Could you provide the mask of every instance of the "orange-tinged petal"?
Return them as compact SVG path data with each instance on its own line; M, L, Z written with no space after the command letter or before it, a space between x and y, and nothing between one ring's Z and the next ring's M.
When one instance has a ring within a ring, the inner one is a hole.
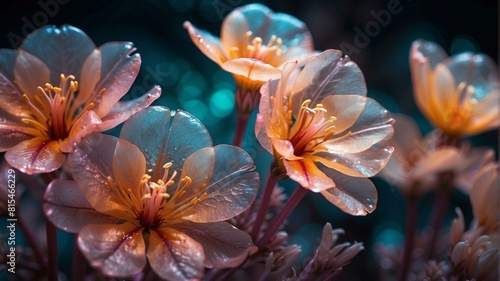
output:
M140 193L139 186L143 176L146 172L146 162L143 154L136 146L127 141L122 139L118 139L115 148L111 166L113 178L118 186L125 191L130 190L135 194L136 198L141 198L144 194Z
M17 50L4 49L0 49L0 93L2 97L2 101L0 104L0 109L4 110L9 113L16 116L25 116L29 114L28 110L29 106L22 98L22 94L19 90L14 83L14 69L15 61L17 54Z
M126 220L133 220L134 218L125 211L129 211L129 206L123 205L117 198L118 195L108 186L108 176L113 180L112 166L115 149L118 142L118 138L102 134L96 133L85 137L70 155L69 160L70 167L73 173L73 177L78 183L87 200L93 208L102 213Z
M184 22L184 28L186 28L189 34L191 39L196 46L210 59L219 65L220 65L227 60L226 54L223 52L223 48L219 39L215 37L211 34L203 30L198 29L193 26L190 22Z
M67 232L78 233L85 226L89 224L116 224L120 222L120 220L101 213L92 208L79 188L76 182L62 179L56 179L49 184L44 195L44 202L43 207L46 215L53 224L59 228Z
M205 254L204 266L210 268L219 268L234 267L239 265L251 254L258 249L253 245L251 237L245 232L238 229L226 222L217 222L215 223L189 223L173 226L178 230L189 236L201 245Z
M78 236L78 245L81 251L93 267L97 267L106 275L117 277L128 277L142 271L146 264L146 246L142 232L144 229L127 222L122 224L104 224L98 225L94 224L86 225L80 232Z
M331 95L324 98L321 102L327 111L329 116L334 116L337 118L333 124L335 127L335 135L343 132L354 124L361 114L364 108L368 98L358 95Z
M464 161L462 157L457 148L453 147L442 147L428 154L427 154L419 160L417 164L414 167L412 171L411 177L416 180L422 180L430 175L435 175L442 172L455 171L462 165Z
M14 70L14 74L15 78L14 83L18 86L22 93L27 95L31 100L34 100L34 97L37 92L37 87L45 85L49 81L50 77L50 70L41 60L34 56L20 49L16 58L16 62Z
M447 67L443 64L438 64L435 69L433 74L430 79L432 95L429 98L430 105L436 106L430 110L434 110L438 111L434 114L439 116L441 120L431 120L441 125L446 125L447 116L446 115L451 109L459 103L459 95L460 93L456 91L455 79Z
M241 8L237 8L230 13L225 17L223 22L221 28L220 40L225 51L227 56L229 50L234 47L238 48L241 51L245 50L245 49L249 43L245 35L249 31L253 31L249 29L248 23L244 15L241 11Z
M280 78L281 74L281 70L271 65L255 59L249 58L238 58L229 60L221 64L221 68L233 74L242 76L255 81L260 81L264 82L269 80L276 79Z
M330 170L328 175L335 179L336 186L332 188L322 191L321 193L326 199L345 212L352 215L363 216L375 210L377 205L377 190L371 181L367 179L350 177Z
M158 276L164 279L173 281L198 280L203 276L205 256L202 245L182 232L172 228L166 227L153 230L150 232L149 245L147 256L151 267Z
M80 142L82 138L91 133L94 132L97 126L102 123L101 119L97 116L95 112L91 110L89 110L82 114L82 115L72 126L67 138L60 142L60 147L61 151L67 153L72 152L76 144Z
M91 101L95 88L101 77L102 53L99 49L94 49L89 55L83 64L82 68L81 75L78 80L79 81L78 94L74 103L73 108L78 108L78 107Z
M34 129L28 125L21 122L18 117L13 116L9 113L5 112L0 107L0 115L2 118L0 121L0 152L4 152L23 141L30 139L40 134L38 130Z
M60 150L58 142L42 137L35 137L35 138L23 141L10 149L5 153L5 158L9 164L27 174L42 173L46 173L54 171L61 167L65 160L65 156Z
M484 227L489 232L494 233L498 233L498 228L499 222L498 218L499 212L499 195L500 191L499 184L500 184L499 179L498 167L494 163L490 163L483 166L477 175L474 180L470 198L473 209L474 217L477 221L479 225Z
M292 161L284 160L283 162L287 172L287 175L293 180L299 183L303 187L307 189L311 190L315 192L320 192L335 186L334 181L319 169L313 161L313 160L306 158L298 160L290 160Z
M468 135L472 135L480 133L500 126L500 90L495 90L489 94L476 105L472 109L470 113L470 119L466 125L463 129L464 134Z

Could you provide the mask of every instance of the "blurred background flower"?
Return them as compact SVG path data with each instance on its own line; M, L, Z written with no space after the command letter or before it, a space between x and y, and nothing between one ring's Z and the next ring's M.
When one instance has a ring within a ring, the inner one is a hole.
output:
M240 0L142 0L110 0L91 5L82 0L27 0L4 3L1 11L0 48L15 48L29 32L44 24L70 24L83 30L98 46L108 41L132 41L142 56L141 70L127 98L136 98L158 83L162 88L162 96L155 102L173 109L181 108L193 114L207 126L215 144L230 143L234 134L235 123L234 92L236 87L232 76L207 59L194 45L182 25L185 20L214 34L219 34L223 18L235 8L253 2ZM359 66L365 77L369 96L393 113L404 113L413 117L424 136L433 128L422 115L414 102L408 56L412 42L419 38L438 43L451 56L464 51L487 54L498 64L498 2L482 0L439 1L381 0L311 0L259 1L274 11L289 14L304 22L312 34L315 50L342 49ZM313 256L325 222L329 220L334 228L343 228L346 234L339 237L339 241L361 241L365 247L342 272L338 280L377 280L379 268L373 257L372 245L376 242L391 245L401 245L404 223L403 202L400 193L380 179L374 178L379 194L377 211L365 217L353 217L345 214L316 194L309 193L293 214L285 229L290 232L290 244L300 244L302 248L300 260ZM242 146L253 156L262 178L266 178L272 156L259 146L253 135L253 130L248 130ZM448 223L455 217L454 206L462 208L467 226L472 217L469 197L457 191L453 195L447 215ZM498 156L498 131L492 131L469 138L474 146L485 145L494 147ZM420 225L428 222L430 197L424 196L420 208ZM70 268L68 263L70 251L60 252L61 268ZM290 193L296 183L282 182L286 193Z

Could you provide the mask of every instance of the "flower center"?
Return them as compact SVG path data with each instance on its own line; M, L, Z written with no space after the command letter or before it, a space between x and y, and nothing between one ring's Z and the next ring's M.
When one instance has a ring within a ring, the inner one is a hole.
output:
M333 116L328 116L327 111L320 102L313 108L308 107L312 101L308 99L302 103L300 111L294 123L293 120L291 110L288 111L286 118L288 123L291 127L288 140L293 144L296 156L305 153L314 152L314 147L329 139L334 134L335 126L331 124L337 119Z
M53 139L65 139L69 131L76 120L80 118L85 111L90 110L94 107L94 103L90 102L83 108L75 108L75 94L78 90L78 83L73 75L66 76L61 74L59 87L55 87L47 82L43 87L37 86L37 93L30 98L27 94L23 94L23 99L31 107L31 116L23 118L20 120L37 130L40 135L46 137Z
M250 41L252 35L252 31L247 31L245 35L245 39L248 43L246 49L242 50L238 47L234 47L230 48L229 53L230 59L241 58L251 58L259 60L270 64L277 67L275 57L281 55L282 47L282 40L276 36L272 35L267 45L262 45L263 41L261 37L255 37Z
M202 192L205 186L201 186L196 193L191 194L187 191L192 182L190 177L186 176L179 180L176 188L171 194L167 193L168 188L172 186L176 183L175 179L178 171L174 171L168 178L169 172L169 168L173 165L170 162L163 165L164 171L163 177L155 182L151 181L151 176L147 174L143 175L138 188L137 193L130 189L125 190L115 185L110 177L108 177L108 185L125 205L129 207L130 211L129 214L136 219L139 224L147 228L156 228L170 220L178 219L186 215L189 210L195 207L206 198L207 194Z
M474 92L474 87L471 85L467 85L464 81L457 86L456 93L457 97L461 96L463 97L452 102L454 103L446 114L446 121L447 129L452 132L456 132L467 123L470 117L470 113L474 107L477 103L476 99L471 96Z

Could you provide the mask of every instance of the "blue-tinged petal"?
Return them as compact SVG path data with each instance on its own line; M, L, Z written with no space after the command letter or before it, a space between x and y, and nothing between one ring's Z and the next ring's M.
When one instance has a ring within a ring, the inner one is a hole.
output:
M311 59L304 67L295 79L292 92L293 110L294 114L297 114L303 101L310 99L313 106L321 102L327 95L357 95L366 96L366 87L364 77L358 66L347 57L342 57L342 53L337 50L327 50Z
M166 227L154 230L150 232L149 245L147 256L152 269L159 276L166 280L177 281L200 280L203 274L205 256L202 245L187 235L175 229Z
M122 219L132 219L127 213L128 206L124 205L117 201L118 195L109 187L107 178L109 177L113 180L113 172L112 167L115 150L119 140L115 137L102 134L96 133L85 137L70 155L69 160L69 164L72 171L74 180L78 183L87 200L93 208L100 212Z
M44 202L43 207L46 215L53 224L59 228L67 232L78 233L85 225L94 224L118 223L120 221L113 217L101 213L95 210L88 202L75 181L56 179L50 183L45 192L44 197Z
M116 102L120 100L129 90L138 74L141 63L141 59L139 54L132 54L135 50L135 49L132 43L124 42L113 42L102 45L100 48L102 61L101 68L101 75L100 80L96 85L94 91L93 96L97 95L103 88L106 91L97 99L95 108L94 109L99 116L104 116L109 112Z
M330 177L334 179L336 185L335 187L321 192L326 199L338 207L343 211L349 214L359 216L363 216L374 211L376 209L378 198L376 189L372 182L368 179L362 178L353 178L331 170L325 171Z
M21 142L8 150L5 155L5 158L9 164L27 174L42 173L46 173L54 171L61 167L65 160L64 154L60 151L58 142L44 137L36 137Z
M124 101L120 101L116 102L108 113L102 119L102 123L97 127L96 131L102 132L113 128L127 120L131 116L141 110L151 105L154 101L160 97L161 93L161 88L158 86L154 86L152 89L142 96L138 98L132 100Z
M210 268L221 268L234 267L240 265L248 256L258 249L253 244L251 237L245 232L238 229L226 222L217 222L215 223L185 223L173 226L176 229L186 234L191 238L200 243L205 254L205 259L204 266Z
M100 269L105 275L117 277L129 277L142 271L146 264L146 246L142 232L143 228L139 227L127 222L122 224L93 224L85 226L78 235L78 245L80 249L92 266Z
M194 152L204 147L212 146L212 141L208 131L200 121L190 114L181 110L172 112L167 108L158 106L154 106L143 110L132 116L125 122L121 131L120 138L125 139L134 144L141 150L146 158L147 166L147 171L154 181L161 178L164 172L163 165L168 162L172 162L173 166L169 169L180 172L185 159Z
M413 59L424 61L428 61L431 69L433 69L440 63L448 57L447 53L437 44L433 42L429 42L421 39L412 42L412 53Z
M257 193L259 185L259 177L258 173L254 171L255 167L252 158L243 150L237 147L228 145L219 145L213 148L206 148L200 151L200 155L213 153L215 158L212 175L202 192L206 193L206 198L190 210L189 214L183 218L195 222L213 222L226 220L235 216L246 210L253 201Z
M70 75L74 75L78 80L80 76L83 63L89 54L96 48L92 41L84 32L77 28L69 25L64 25L59 28L55 26L48 26L37 30L28 35L22 44L19 48L39 58L50 70L50 81L46 80L44 83L48 82L54 85L59 85L61 74Z

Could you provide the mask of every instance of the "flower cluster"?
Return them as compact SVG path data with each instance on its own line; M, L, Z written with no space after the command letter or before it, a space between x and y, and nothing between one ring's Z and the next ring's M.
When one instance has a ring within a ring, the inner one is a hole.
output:
M21 228L31 252L20 257L20 279L60 280L58 260L58 229L74 235L72 279L77 280L210 280L336 280L350 263L365 247L365 242L339 242L339 235L347 232L326 222L316 248L306 260L302 255L308 254L287 226L291 214L306 196L331 204L350 216L366 216L377 209L378 191L370 178L378 174L401 191L406 203L407 224L404 247L392 251L380 245L378 253L386 263L385 268L402 281L416 277L428 280L495 280L498 260L499 203L498 166L493 149L474 146L462 138L498 128L500 120L498 106L500 93L496 66L488 56L465 53L449 58L438 45L420 40L414 42L409 53L415 103L436 129L424 137L411 117L400 114L394 117L379 103L369 96L363 72L353 60L337 49L315 51L311 34L304 23L289 15L274 12L259 3L233 9L222 22L220 39L186 21L184 26L190 38L203 54L233 76L235 84L236 127L233 144L213 144L209 130L191 113L160 104L161 87L155 86L141 97L120 101L129 91L140 70L141 59L133 44L128 42L110 42L97 47L83 31L69 25L43 27L28 35L17 50L0 50L0 145L5 161L1 170L19 171L23 191L33 197L44 218L45 239L39 244L28 226ZM460 208L447 237L451 247L436 250L450 196L455 186L470 196L474 219L468 231ZM272 156L268 171L260 174L252 156L241 147L247 124L255 123L253 141ZM417 229L418 202L428 192L436 192L435 213L428 230L419 235ZM25 199L8 204L12 187L0 182L0 215L9 216L11 208L28 209ZM292 193L285 192L289 183L298 186ZM11 249L0 247L3 257ZM119 134L108 130L119 127Z

